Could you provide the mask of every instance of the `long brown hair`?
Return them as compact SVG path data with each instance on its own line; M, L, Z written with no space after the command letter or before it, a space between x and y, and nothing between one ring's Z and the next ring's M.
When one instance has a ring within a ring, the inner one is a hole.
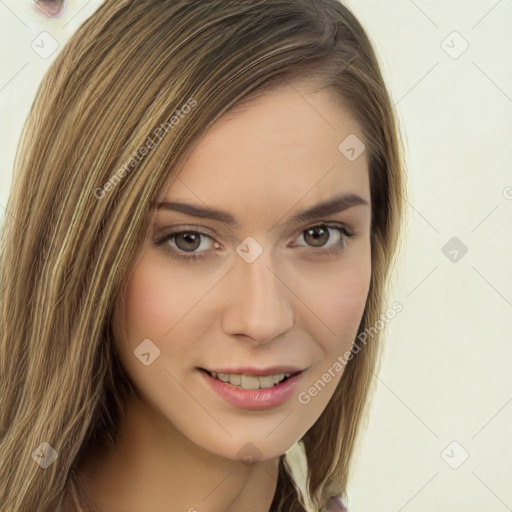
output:
M49 68L39 88L20 139L2 236L0 271L1 302L0 365L0 504L8 512L56 512L66 496L73 495L77 511L81 505L77 482L78 467L87 455L97 453L113 443L126 399L134 387L117 359L112 342L113 308L123 296L128 274L149 229L149 207L207 130L222 114L275 87L307 76L348 104L363 129L369 164L372 209L371 242L372 273L370 289L359 332L376 324L382 311L393 257L397 249L404 206L404 169L398 124L370 41L354 15L337 0L118 0L105 2L78 29ZM308 465L308 491L318 509L331 494L345 494L355 447L361 432L379 358L379 333L348 361L338 386L324 412L303 438ZM305 511L305 506L285 466L284 455L280 457L277 488L271 510L276 512ZM35 462L38 454L48 461L57 456L45 469ZM155 142L149 151L140 151L150 140Z

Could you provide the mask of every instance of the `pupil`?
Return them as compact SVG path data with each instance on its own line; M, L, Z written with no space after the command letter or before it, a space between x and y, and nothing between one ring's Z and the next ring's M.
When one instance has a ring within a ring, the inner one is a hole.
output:
M176 238L176 244L180 250L188 251L187 250L193 251L199 247L200 243L200 235L192 233L181 233ZM181 243L184 239L185 243L192 244L193 246L186 245L183 247Z
M322 246L327 242L329 238L329 234L328 230L324 227L319 227L307 229L304 237L307 243L308 242L307 237L312 235L313 241L312 245L318 247ZM319 236L314 234L320 232Z

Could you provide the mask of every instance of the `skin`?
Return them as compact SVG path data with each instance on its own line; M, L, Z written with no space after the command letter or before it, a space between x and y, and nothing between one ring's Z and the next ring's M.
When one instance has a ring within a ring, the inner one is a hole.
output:
M223 116L206 134L160 199L228 210L242 226L234 230L222 222L161 209L154 212L154 224L130 276L123 322L128 336L116 335L116 349L139 394L130 399L115 448L88 466L83 473L94 501L103 512L240 512L268 512L276 487L278 458L304 435L324 410L341 377L342 370L306 405L300 403L296 395L309 389L353 344L368 294L371 273L370 232L371 208L367 152L350 162L337 148L350 133L364 140L362 130L346 108L325 90L318 91L303 82L274 89L243 109ZM246 365L261 368L284 364L306 369L292 398L279 407L261 411L239 409L223 400L207 384L198 367L212 369ZM355 193L369 202L295 226L287 226L286 221L296 213L342 193ZM340 231L333 227L317 241L305 231L328 221L346 227L354 235L336 255L314 256L318 249L340 247ZM234 250L248 235L254 238L264 250L254 262L248 264ZM147 367L133 353L144 339L149 339L160 349L160 355ZM209 234L200 238L201 244L171 239L159 247L152 244L166 234L202 230ZM190 254L213 250L206 258L190 263L176 259L164 250L165 246ZM257 448L257 461L250 465L240 460L249 442Z

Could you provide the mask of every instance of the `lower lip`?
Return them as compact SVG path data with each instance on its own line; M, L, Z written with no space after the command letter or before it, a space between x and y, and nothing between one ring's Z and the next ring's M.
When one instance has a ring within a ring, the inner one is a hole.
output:
M299 373L276 385L270 388L250 390L246 390L224 382L211 376L205 370L200 371L208 383L216 393L232 405L241 409L258 410L270 409L283 404L290 398L298 384L302 376L303 372Z

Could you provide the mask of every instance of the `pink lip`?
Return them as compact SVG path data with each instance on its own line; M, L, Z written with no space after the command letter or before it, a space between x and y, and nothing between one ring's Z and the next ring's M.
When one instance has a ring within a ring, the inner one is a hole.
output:
M199 370L206 381L216 393L232 405L241 409L256 410L270 409L283 404L291 397L302 376L302 372L292 376L285 381L270 388L263 389L247 390L235 386L221 381L211 376L204 370ZM238 373L236 372L221 372L224 373ZM273 373L287 373L277 371ZM259 376L264 374L255 373Z
M64 7L64 0L37 0L33 3L37 9L47 16L53 18L58 17L62 14Z
M253 375L262 376L269 375L273 375L281 373L295 373L304 371L304 369L291 366L275 366L264 369L260 369L248 367L230 368L226 367L219 369L207 369L210 373L214 371L217 373L236 374Z

